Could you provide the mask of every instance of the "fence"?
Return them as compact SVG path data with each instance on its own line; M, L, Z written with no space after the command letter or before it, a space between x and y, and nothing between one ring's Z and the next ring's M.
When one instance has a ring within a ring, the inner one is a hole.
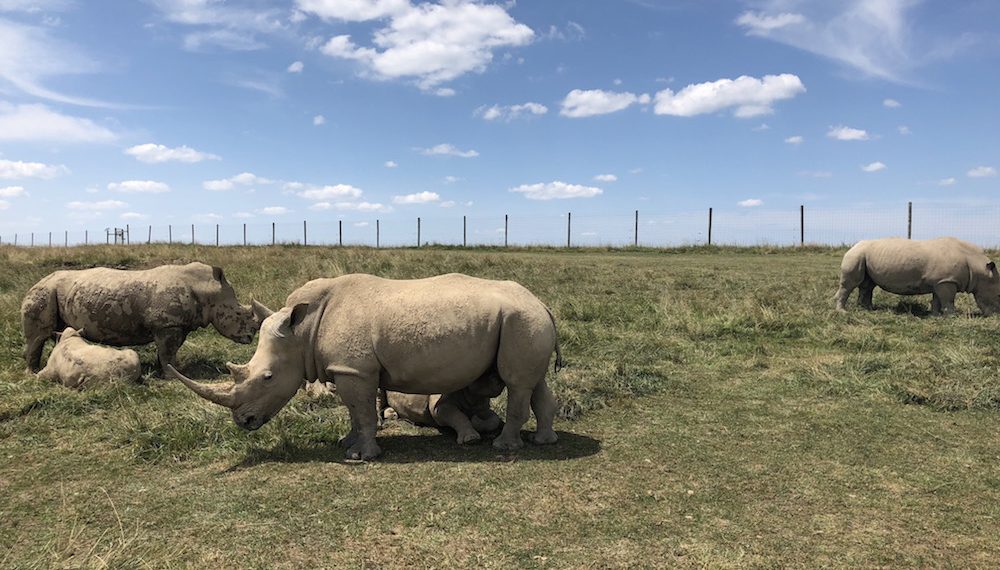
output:
M0 245L56 247L95 244L167 243L213 245L267 245L293 243L308 245L360 245L378 247L409 247L433 244L472 246L636 246L659 247L706 244L727 245L841 245L875 237L904 236L917 239L951 235L988 247L1000 246L994 227L1000 216L1000 206L940 206L927 204L916 209L909 203L897 208L833 209L799 207L795 210L769 210L750 208L666 214L646 214L637 209L624 215L575 215L570 212L559 216L427 217L356 220L304 220L300 222L226 224L142 225L128 224L120 228L50 232L14 232L0 235Z

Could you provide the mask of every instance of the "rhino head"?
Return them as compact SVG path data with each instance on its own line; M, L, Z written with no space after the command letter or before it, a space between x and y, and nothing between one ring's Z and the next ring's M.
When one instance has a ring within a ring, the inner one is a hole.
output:
M1000 313L1000 274L994 261L989 261L986 266L985 271L985 275L978 280L974 297L977 304L984 316L989 316L993 314Z
M187 378L168 365L168 372L201 397L231 409L234 423L247 430L256 430L269 421L294 395L304 382L306 374L303 346L295 333L305 316L309 305L304 303L272 313L256 302L253 308L262 321L258 346L250 362L242 365L227 363L232 379L229 383L205 384Z
M239 303L234 289L227 281L221 268L217 267L212 267L213 280L211 285L201 292L202 300L206 307L209 321L220 334L232 340L242 344L249 344L260 327L262 321L257 316L252 306L243 305Z

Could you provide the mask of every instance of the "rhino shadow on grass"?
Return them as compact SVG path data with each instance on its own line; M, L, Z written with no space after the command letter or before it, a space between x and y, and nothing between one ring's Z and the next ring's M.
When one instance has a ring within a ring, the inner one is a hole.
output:
M455 434L447 429L435 434L396 434L379 436L385 454L379 458L378 463L401 464L436 462L461 463L484 463L526 461L558 461L579 459L597 454L601 451L601 441L586 435L556 430L560 442L558 446L549 446L528 444L520 450L512 452L501 452L494 449L487 441L460 447L455 446ZM234 472L267 463L357 463L343 459L343 449L334 442L305 445L282 442L269 449L257 448L250 450L243 460L227 468L223 472ZM530 441L530 432L521 431L522 440Z

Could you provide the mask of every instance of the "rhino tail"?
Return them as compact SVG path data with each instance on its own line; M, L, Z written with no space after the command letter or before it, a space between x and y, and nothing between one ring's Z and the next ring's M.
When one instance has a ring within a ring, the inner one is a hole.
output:
M559 337L554 315L551 309L546 305L546 310L549 316L553 326L553 330L555 334L555 347L556 357L553 368L555 373L557 373L567 365L563 359L559 342Z

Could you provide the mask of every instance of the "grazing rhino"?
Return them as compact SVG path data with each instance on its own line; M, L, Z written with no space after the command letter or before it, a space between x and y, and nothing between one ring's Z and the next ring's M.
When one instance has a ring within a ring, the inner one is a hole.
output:
M233 381L222 384L204 384L188 379L169 366L169 371L200 396L231 409L235 423L251 431L265 424L287 403L306 380L333 381L350 414L352 429L342 441L348 459L372 459L382 453L375 440L377 425L376 397L379 389L415 394L446 394L459 391L482 377L498 373L508 392L506 425L493 444L496 449L511 450L524 446L519 432L533 409L537 422L534 443L554 443L558 438L552 426L557 404L545 380L550 357L555 349L557 368L561 362L554 319L546 306L521 285L508 281L492 281L456 274L411 280L394 280L356 273L332 279L314 279L290 294L284 308L272 314L259 314L263 319L258 347L247 365L229 365Z
M134 350L128 349L123 350L93 345L85 341L78 330L68 326L61 334L47 361L47 365L38 374L39 378L59 382L67 387L80 389L96 384L116 381L137 382L141 375L139 356Z
M440 427L448 427L456 431L458 444L472 443L481 440L481 433L495 432L501 427L502 422L499 417L490 407L490 400L500 395L504 388L503 382L496 373L485 375L461 390L447 394L422 395L390 391L385 391L380 399L386 408L378 412L386 419L399 418L421 426Z
M843 310L852 289L859 288L859 305L872 309L872 294L876 285L892 293L903 295L932 294L932 314L954 314L954 300L957 292L971 292L984 316L1000 311L1000 276L995 263L988 258L980 248L970 243L949 237L928 240L914 240L891 238L860 241L849 250L842 260L840 286L836 296L837 310Z
M251 307L239 304L235 292L226 279L221 268L195 262L184 265L165 265L151 269L130 271L104 268L57 271L42 279L28 291L21 307L22 322L25 339L25 356L29 371L37 372L45 343L53 334L68 326L81 330L85 339L113 346L140 345L155 341L160 367L174 362L178 350L190 332L212 324L218 332L239 343L249 344L259 327L259 321Z

